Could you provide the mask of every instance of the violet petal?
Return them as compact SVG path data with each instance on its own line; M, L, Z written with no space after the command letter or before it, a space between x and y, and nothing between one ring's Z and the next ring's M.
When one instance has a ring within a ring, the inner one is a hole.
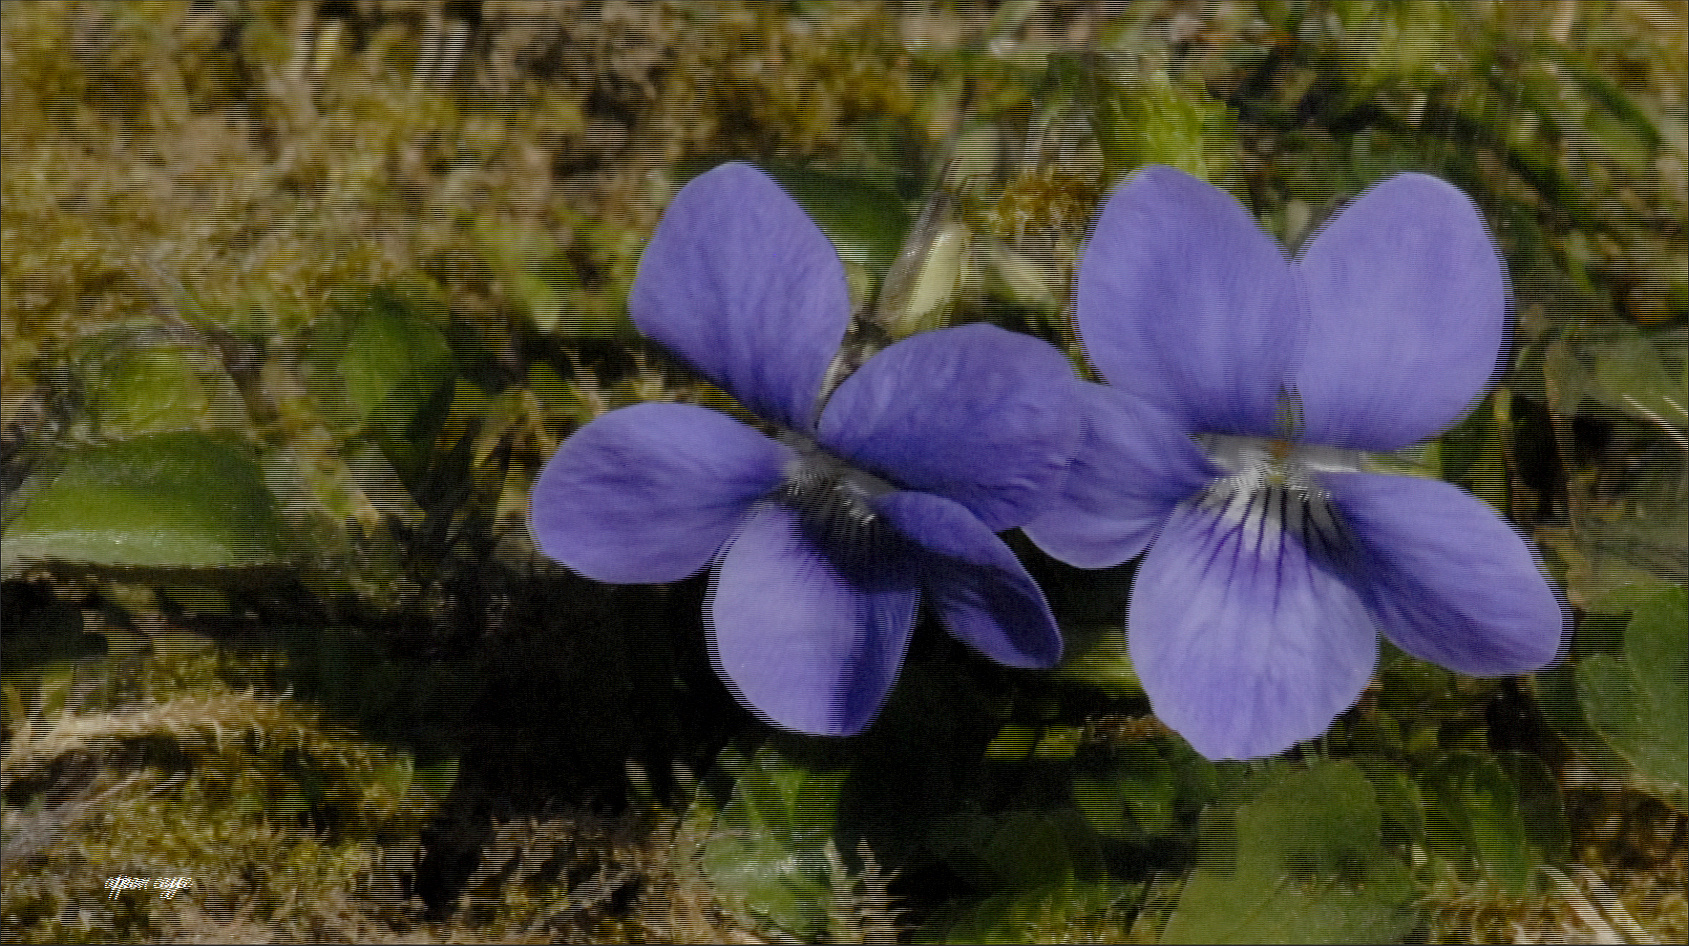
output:
M1456 187L1426 174L1401 174L1373 187L1334 218L1308 245L1299 264L1307 295L1310 317L1308 342L1294 380L1304 419L1303 438L1312 443L1387 452L1437 435L1458 420L1482 394L1496 367L1506 328L1507 284L1499 256L1472 201Z
M1079 439L1081 423L1073 399L1078 380L1067 360L1047 343L989 325L977 324L917 334L880 352L840 384L824 409L817 432L822 443L852 464L889 478L904 487L941 496L962 504L993 532L1015 527L1029 520L1050 503Z
M542 552L593 580L620 583L653 583L679 580L703 568L728 539L751 504L780 484L790 451L756 431L718 412L688 405L648 403L617 410L596 419L569 437L544 467L531 493L531 531Z
M759 416L793 429L808 429L821 380L839 346L851 312L845 273L833 246L800 207L764 173L743 163L728 163L707 172L684 186L667 208L641 260L629 300L630 315L641 332L685 360Z
M1144 559L1134 582L1128 615L1129 655L1156 715L1208 759L1243 759L1270 755L1325 732L1335 717L1354 703L1371 678L1377 655L1377 633L1365 606L1341 574L1253 506L1250 515L1187 502L1176 509Z
M1562 649L1567 627L1563 608L1522 537L1486 504L1457 487L1441 481L1383 474L1326 474L1320 480L1330 491L1364 557L1362 587L1383 634L1406 652L1467 675L1496 676L1530 673L1550 663Z
M712 657L719 673L745 706L779 727L817 735L853 735L866 727L886 700L906 652L920 593L905 563L886 559L842 565L806 535L798 514L780 502L757 503L734 536L713 577L705 612Z
M1116 565L1142 554L1176 504L1198 492L1219 472L1173 418L1143 400L1105 385L1081 384L1079 401L1083 406L1085 433L1055 505L1023 528L1027 536L1046 553L1077 568L1098 568Z
M1013 667L1042 668L1053 666L1061 657L1063 641L1043 594L1010 549L963 506L941 497L917 492L897 492L877 498L873 505L900 534L927 553L919 556L923 590L940 621L952 635L998 663Z
M1108 381L1173 415L1190 431L1265 436L1277 434L1281 391L1288 382L1304 330L1304 319L1290 264L1276 242L1259 229L1249 213L1228 193L1167 166L1149 166L1131 175L1106 204L1078 269L1077 328L1092 363Z

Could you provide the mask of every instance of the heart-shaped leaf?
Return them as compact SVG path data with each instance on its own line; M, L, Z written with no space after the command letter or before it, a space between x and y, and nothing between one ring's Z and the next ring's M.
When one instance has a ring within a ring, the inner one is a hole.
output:
M1514 782L1492 758L1467 751L1450 754L1429 767L1420 779L1426 805L1426 837L1429 848L1460 861L1473 863L1509 890L1522 895L1528 888L1534 867Z
M1682 792L1689 783L1689 652L1685 590L1680 587L1661 591L1638 603L1624 634L1623 655L1591 654L1576 666L1577 693L1585 717L1605 741L1636 768L1637 772L1668 791Z
M1371 785L1358 766L1336 762L1302 770L1278 768L1252 778L1243 788L1244 800L1234 808L1211 810L1204 818L1204 858L1189 878L1161 939L1167 943L1361 943L1398 941L1414 924L1409 905L1414 890L1406 868L1381 849L1379 811Z
M170 432L81 448L67 455L57 473L41 476L19 500L20 510L5 530L3 554L7 569L26 562L64 562L120 568L165 569L227 569L280 564L285 557L285 530L257 462L243 446L228 439L197 432Z
M826 928L830 891L826 850L833 836L840 787L848 771L841 768L812 767L793 760L767 745L741 767L731 798L720 814L704 848L702 866L718 890L796 936L812 936Z

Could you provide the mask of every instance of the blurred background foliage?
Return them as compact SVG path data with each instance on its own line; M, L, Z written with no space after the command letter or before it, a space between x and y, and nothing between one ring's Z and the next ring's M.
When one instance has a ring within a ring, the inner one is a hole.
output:
M1688 511L1685 7L1672 2L1053 2L869 4L201 0L8 4L0 21L0 488L4 488L4 934L11 941L834 941L839 942L1684 941ZM1208 763L1151 718L1120 639L1131 567L1081 574L1012 539L1053 600L1071 657L1051 674L1001 671L924 624L891 704L863 738L833 743L772 732L734 704L711 670L698 618L702 581L652 588L597 587L536 556L524 524L528 485L563 437L608 409L651 399L734 407L631 331L624 297L661 206L686 178L728 157L772 172L832 236L876 338L986 319L1078 351L1068 323L1072 268L1098 204L1118 177L1147 162L1171 163L1230 189L1291 247L1365 187L1400 169L1438 173L1475 196L1502 246L1514 279L1515 343L1500 384L1457 429L1380 466L1453 480L1492 503L1538 543L1577 620L1568 660L1529 679L1472 681L1386 649L1376 682L1324 738L1271 763ZM176 896L104 888L117 875L192 879Z

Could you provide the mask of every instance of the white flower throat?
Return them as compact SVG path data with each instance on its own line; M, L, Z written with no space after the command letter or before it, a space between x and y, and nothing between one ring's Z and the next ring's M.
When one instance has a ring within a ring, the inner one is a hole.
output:
M1224 473L1213 480L1192 502L1199 508L1216 512L1228 529L1238 529L1264 558L1277 558L1287 533L1312 555L1330 561L1346 557L1353 547L1329 492L1320 485L1315 474L1333 472L1362 472L1365 452L1268 438L1206 434L1195 437L1200 448Z

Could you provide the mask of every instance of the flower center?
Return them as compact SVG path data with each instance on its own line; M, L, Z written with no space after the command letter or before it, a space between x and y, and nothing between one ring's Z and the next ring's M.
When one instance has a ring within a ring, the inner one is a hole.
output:
M1362 472L1365 468L1366 452L1297 442L1284 439L1211 434L1196 436L1199 447L1230 476L1246 474L1262 477L1263 481L1316 489L1312 474L1334 472Z
M1199 435L1197 441L1213 462L1224 470L1195 501L1198 506L1218 512L1228 525L1255 531L1264 550L1274 546L1287 534L1298 541L1310 553L1330 561L1344 556L1349 545L1342 522L1329 493L1318 482L1314 474L1326 472L1361 472L1364 452L1276 439L1222 435Z
M894 485L881 478L854 468L802 435L786 433L779 439L794 450L795 457L788 464L785 481L777 493L778 499L797 512L805 530L819 545L831 551L852 554L871 554L892 532L870 503L873 498L897 490Z

